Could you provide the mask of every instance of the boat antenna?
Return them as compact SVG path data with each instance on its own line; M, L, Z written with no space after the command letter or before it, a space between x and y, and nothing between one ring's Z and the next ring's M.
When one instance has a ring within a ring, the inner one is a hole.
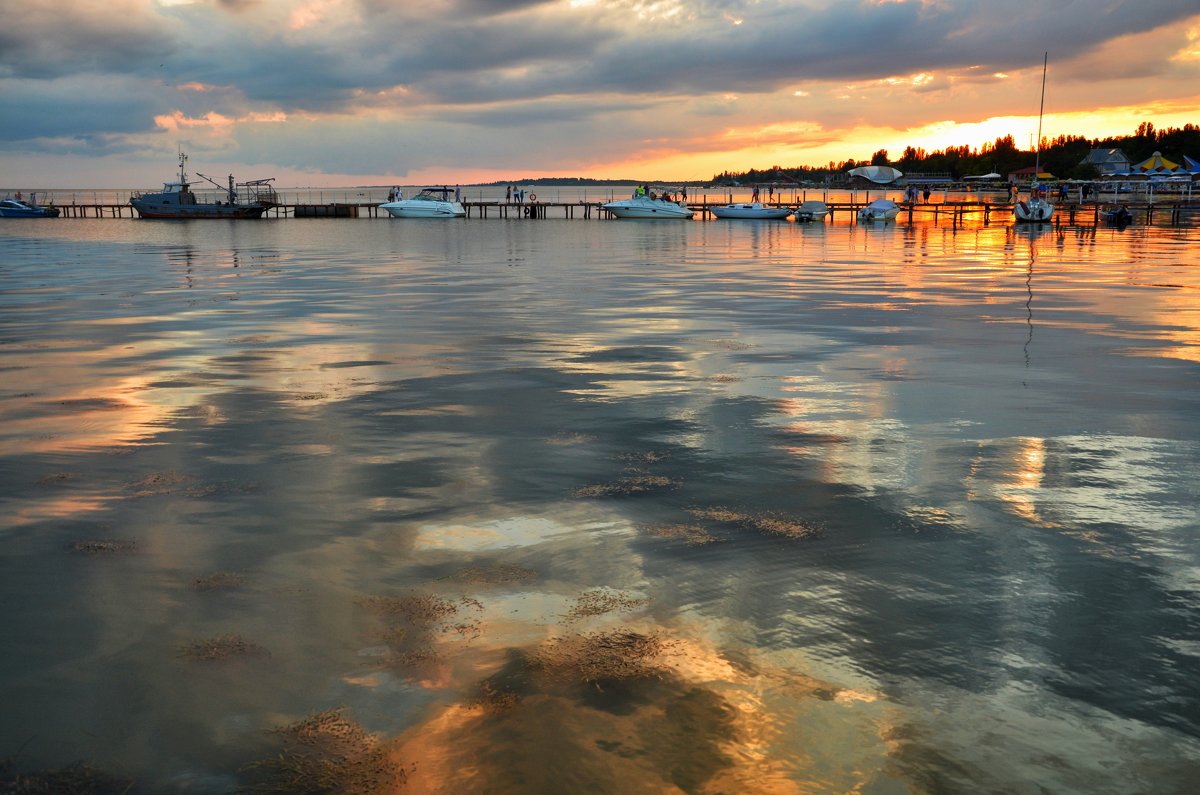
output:
M1040 169L1040 145L1042 137L1042 117L1044 109L1044 103L1047 67L1048 63L1048 50L1044 54L1043 75L1041 97L1039 108L1039 119L1037 145L1035 157L1035 170L1034 179L1036 182Z

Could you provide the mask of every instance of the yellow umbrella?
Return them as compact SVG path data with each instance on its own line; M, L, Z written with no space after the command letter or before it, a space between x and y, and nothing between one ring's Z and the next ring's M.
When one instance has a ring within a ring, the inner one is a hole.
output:
M1162 155L1160 151L1155 151L1151 157L1139 163L1132 166L1131 170L1144 172L1161 170L1172 171L1178 168L1179 164L1166 159Z

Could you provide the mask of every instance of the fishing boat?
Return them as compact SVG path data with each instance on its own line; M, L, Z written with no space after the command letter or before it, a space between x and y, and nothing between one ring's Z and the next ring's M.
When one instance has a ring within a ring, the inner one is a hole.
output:
M433 187L424 189L411 198L391 201L378 206L396 218L460 218L466 216L466 210L455 195L455 190L448 187Z
M898 215L900 209L896 203L889 199L877 199L860 209L857 216L860 222L890 221Z
M38 206L34 201L27 203L21 199L7 198L0 202L0 217L39 218L60 216L60 210L51 204L46 206Z
M201 202L192 190L186 170L187 155L181 152L179 156L179 175L176 181L163 183L163 190L159 192L135 194L129 201L142 219L259 219L267 209L280 203L270 183L274 178L255 180L244 183L235 183L233 175L229 175L227 187L198 172L198 176L225 192L225 201Z
M810 222L824 219L829 213L829 207L825 202L818 200L809 200L802 203L794 212L794 217L797 222Z
M617 218L632 219L692 219L695 213L682 200L676 201L668 194L659 194L639 188L630 199L620 200L607 203L601 206Z
M1013 208L1014 219L1018 222L1046 222L1050 220L1055 208L1046 198L1046 192L1044 186L1037 182L1040 171L1040 148L1048 56L1048 51L1044 56L1043 75L1039 116L1037 148L1035 158L1034 181L1031 186L1029 198L1015 202Z

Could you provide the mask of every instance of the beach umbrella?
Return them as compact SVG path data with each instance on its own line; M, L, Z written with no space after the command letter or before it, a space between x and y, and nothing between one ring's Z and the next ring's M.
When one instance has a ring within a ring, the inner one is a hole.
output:
M1200 162L1197 161L1190 157L1185 155L1183 159L1184 161L1184 168L1190 173L1195 174L1200 173Z
M1151 157L1130 167L1132 170L1142 172L1165 173L1173 170L1180 165L1167 159L1162 156L1161 152L1155 151Z

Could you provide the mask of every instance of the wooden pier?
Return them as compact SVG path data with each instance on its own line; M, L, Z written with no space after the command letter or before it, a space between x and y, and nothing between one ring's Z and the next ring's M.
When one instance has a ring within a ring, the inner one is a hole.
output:
M541 220L553 218L574 219L608 219L614 216L603 207L604 201L581 201L572 202L539 201L523 203L495 201L463 202L468 218ZM946 220L956 227L972 220L990 224L994 215L1005 222L1012 218L1012 204L987 202L898 203L900 210L895 222L931 221L936 224ZM268 209L263 218L390 218L376 203L332 203L328 204L280 204ZM1134 224L1151 224L1157 221L1177 225L1200 209L1182 201L1157 202L1125 205L1132 215ZM1059 203L1052 221L1055 226L1099 225L1108 206L1096 203ZM58 205L61 218L138 218L137 213L130 204L72 204ZM869 202L863 201L829 203L828 223L834 223L843 218L849 223L857 223L857 212ZM727 200L688 202L702 220L712 219L711 208L725 205ZM793 206L796 202L766 202L765 206Z

